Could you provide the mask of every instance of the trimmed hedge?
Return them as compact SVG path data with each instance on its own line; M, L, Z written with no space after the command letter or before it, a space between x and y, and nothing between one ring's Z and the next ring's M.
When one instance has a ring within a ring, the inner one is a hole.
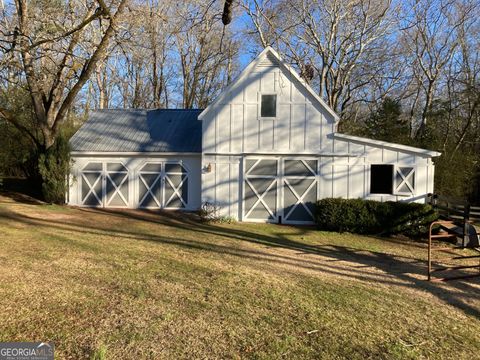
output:
M373 234L388 235L401 233L408 236L418 236L428 232L428 225L439 217L431 205L425 204L398 202L381 202L369 200L355 199L329 198L317 201L316 214L316 221L319 229L329 231L358 233L359 234Z

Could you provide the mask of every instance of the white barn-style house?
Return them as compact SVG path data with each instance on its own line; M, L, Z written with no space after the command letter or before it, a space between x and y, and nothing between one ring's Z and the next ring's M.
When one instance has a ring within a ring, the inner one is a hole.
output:
M434 166L432 158L439 156L438 152L338 133L336 129L339 118L335 113L272 48L268 47L246 67L237 79L211 104L204 110L101 110L92 113L89 119L71 139L73 165L68 200L70 205L84 206L197 210L205 203L215 204L222 216L229 216L242 221L261 222L265 221L292 224L311 223L314 219L314 204L318 199L333 197L424 202L428 193L433 192Z

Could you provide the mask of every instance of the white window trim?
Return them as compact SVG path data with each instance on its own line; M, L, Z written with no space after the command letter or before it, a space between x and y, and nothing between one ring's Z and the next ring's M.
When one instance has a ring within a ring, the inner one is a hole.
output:
M274 92L258 92L257 98L258 102L257 115L258 120L277 120L279 115L278 112L279 108L278 106L279 102L279 98L278 93ZM262 117L261 114L262 99L262 95L275 95L276 97L275 108L276 112L276 116L274 117Z

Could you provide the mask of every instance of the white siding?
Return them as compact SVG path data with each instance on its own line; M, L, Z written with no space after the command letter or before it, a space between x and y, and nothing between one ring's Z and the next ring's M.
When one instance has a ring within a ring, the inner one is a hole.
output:
M291 104L279 104L278 109L279 112L278 116L278 120L274 121L275 133L275 150L279 151L282 149L290 149L290 131L291 123L290 125L291 119Z
M289 133L290 135L290 146L288 150L300 152L304 151L306 146L305 141L305 126L306 122L305 109L305 104L292 103L291 125ZM318 148L320 144L314 144L318 146L314 147L313 151Z
M242 104L233 104L232 108L231 137L231 151L235 153L239 153L243 152L244 137L243 118L244 113L243 109L244 105Z
M348 179L349 167L348 165L339 164L335 163L333 167L333 197L339 197L348 198L349 190L349 183Z
M231 148L230 146L231 142L231 125L232 121L231 110L231 105L227 105L221 108L217 113L216 126L217 126L216 137L217 139L216 143L216 147L217 151L223 153L230 152Z
M324 198L333 197L333 180L334 172L333 157L320 157L320 176L319 180L320 186L319 198Z
M319 199L329 197L358 198L381 201L409 201L424 202L428 193L433 192L433 178L434 166L431 160L427 157L405 152L374 146L370 146L336 139L334 145L335 152L343 156L319 156L318 193ZM242 211L242 171L240 167L241 157L225 156L209 156L205 155L203 159L203 165L213 164L212 173L202 174L203 190L202 200L215 203L221 207L221 216L230 216L240 219ZM415 170L415 192L410 195L386 195L370 194L370 168L371 164L392 164L396 166L413 166Z
M221 215L241 218L242 182L241 159L243 154L304 152L318 155L323 147L331 152L333 148L332 135L335 128L334 119L328 111L316 103L302 84L279 66L275 59L268 57L263 60L222 96L222 100L203 117L203 151L202 164L204 168L211 164L212 173L202 173L202 202L213 202L221 208ZM277 94L277 117L273 119L261 119L260 114L261 93Z
M243 151L251 153L300 151L317 154L323 147L332 151L331 144L331 137L335 129L334 120L327 110L312 101L311 97L300 82L292 77L290 73L275 65L268 66L264 64L256 68L225 94L222 101L209 111L203 119L203 154L210 154L215 153L237 155ZM261 93L275 93L277 97L277 119L261 119L260 114Z
M209 201L221 206L221 215L239 218L242 216L243 180L242 158L246 156L296 156L315 157L319 159L318 198L335 197L372 199L382 201L390 200L403 201L424 201L426 193L433 191L433 164L429 156L368 143L335 138L336 124L334 116L306 88L303 83L282 66L270 53L265 56L259 60L236 82L204 113L202 122L203 134L202 166L206 167L210 164L213 172L202 174L202 202ZM370 168L371 164L389 164L411 166L415 167L416 184L414 194L407 196L370 194ZM275 119L262 119L260 115L261 93L277 94L277 115Z
M203 160L204 168L212 164L212 172L203 172L201 177L202 185L202 202L208 202L214 204L219 207L220 216L226 216L238 218L241 210L239 193L241 189L240 164L240 158L228 156L204 156Z
M366 145L347 140L335 139L335 152L340 153L344 151L349 154L359 154L356 156L330 157L332 158L323 157L321 168L326 167L325 173L329 176L321 178L321 187L333 188L332 196L346 198L361 198L382 201L409 201L424 202L427 194L433 192L433 183L434 165L429 157L400 150L387 149L380 146ZM409 195L388 195L370 194L370 166L374 164L390 164L401 167L415 167L415 190L413 194ZM329 197L328 192L321 192L321 197Z
M307 104L306 107L305 145L305 149L315 149L315 148L319 149L321 146L321 131L322 115L312 104Z

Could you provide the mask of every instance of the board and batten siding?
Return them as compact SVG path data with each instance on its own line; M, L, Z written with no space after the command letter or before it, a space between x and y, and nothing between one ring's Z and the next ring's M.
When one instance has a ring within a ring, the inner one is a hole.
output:
M242 171L241 166L241 157L237 156L204 156L203 162L211 165L211 170L208 174L203 171L202 178L202 203L207 202L219 206L220 215L240 219L241 210L241 177L240 175Z
M333 135L336 125L334 117L315 101L298 79L294 78L291 73L282 68L277 59L268 54L247 73L241 76L206 115L202 120L202 164L205 169L209 164L212 172L202 174L202 201L214 203L220 206L221 215L240 218L242 211L242 159L246 154L253 155L257 154L262 156L299 153L312 155L321 152L333 152ZM260 117L261 94L277 94L277 117L273 119Z
M273 152L304 152L317 153L321 151L332 152L333 142L331 136L335 130L335 122L332 115L318 105L300 82L271 61L269 66L260 64L238 81L227 93L223 94L220 102L206 114L202 121L203 132L202 147L204 154L220 154L225 155L246 153ZM277 94L277 119L261 119L260 114L260 98L262 94Z
M220 215L242 219L244 161L246 157L269 158L318 158L318 198L336 197L369 199L384 201L425 201L426 194L433 191L434 166L430 155L393 146L384 146L373 143L336 138L336 119L331 110L309 90L298 76L272 52L266 51L253 61L234 83L210 106L201 114L202 128L202 202L210 202L220 207ZM372 164L392 164L398 166L410 166L415 168L415 192L409 195L384 195L370 194L370 168ZM261 94L277 94L277 116L273 119L260 117Z
M434 178L434 165L432 159L428 156L400 150L395 150L380 146L369 145L347 140L335 139L334 144L334 152L350 154L346 156L324 156L320 158L320 189L319 198L325 198L329 197L358 198L382 201L408 201L425 202L427 194L433 192ZM370 194L370 167L375 164L389 164L402 167L413 167L415 172L415 192L410 195L388 195Z
M427 193L433 193L434 173L434 165L430 158L400 151L396 151L374 146L361 145L335 140L335 145L342 143L347 146L351 145L362 149L357 155L339 156L311 156L307 157L318 159L318 198L338 197L351 199L358 198L381 201L394 201L425 202ZM211 172L202 174L202 184L203 196L202 200L217 204L220 208L220 215L242 219L242 210L243 162L241 156L211 156L204 156L204 162L210 164L212 168ZM389 164L405 167L415 167L415 192L410 195L388 195L370 194L370 167L374 164ZM261 155L262 158L275 157L273 158L285 157L272 155Z

